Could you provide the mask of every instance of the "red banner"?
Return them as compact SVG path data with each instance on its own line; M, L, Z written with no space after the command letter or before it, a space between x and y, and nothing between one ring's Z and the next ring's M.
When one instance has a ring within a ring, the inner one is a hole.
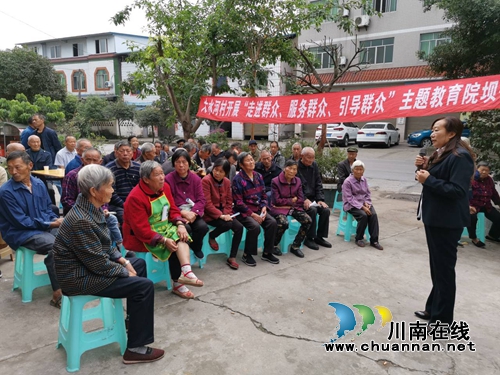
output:
M196 116L212 120L251 123L294 123L313 124L343 122L369 121L392 118L426 116L446 113L476 111L500 108L499 75L474 78L432 82L420 84L318 94L249 98L245 97L203 96Z

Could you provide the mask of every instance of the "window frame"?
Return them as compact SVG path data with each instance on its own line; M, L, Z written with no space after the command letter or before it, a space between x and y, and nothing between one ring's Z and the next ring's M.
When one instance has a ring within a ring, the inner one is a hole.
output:
M59 83L66 89L67 89L67 78L65 72L61 70L57 71L54 72L59 76L62 77L62 78Z
M372 3L372 9L378 12L383 13L388 13L397 11L397 0L373 0ZM377 5L378 2L378 7Z
M96 39L95 42L96 54L108 53L109 49L108 43L108 39L107 38L103 38L101 39ZM102 45L103 41L105 45L105 51L102 50Z
M73 70L71 76L71 84L72 92L87 92L87 79L86 74L84 70ZM79 73L83 75L83 77L84 89L79 89L75 88L75 76L78 72Z
M394 47L395 37L391 37L387 38L375 39L360 41L360 49L365 49L360 53L359 62L361 64L371 65L380 64L389 64L394 62ZM383 48L382 57L383 61L379 61L379 54L381 51ZM389 62L387 61L388 53L391 49L392 51ZM371 53L373 56L373 62L369 61ZM367 46L363 43L370 43L371 45ZM392 43L388 41L392 39ZM387 40L387 44L383 44L386 42Z
M108 88L104 87L104 83L107 81L110 81L110 75L108 69L105 67L97 67L94 72L94 89L97 91L108 91L112 88ZM98 87L98 73L101 71L105 71L105 73L107 77L103 82L102 88Z
M84 55L84 44L82 43L74 43L72 44L73 52L73 57L85 56ZM75 47L76 45L76 50L77 54L75 56Z
M50 46L49 51L50 49L50 58L53 59L57 58L61 58L61 45L52 45L54 46ZM57 53L58 52L60 53Z
M430 55L433 51L435 47L441 44L451 42L451 38L448 36L443 36L444 31L438 31L434 32L426 33L421 33L419 37L419 45L420 43L419 50L423 58L424 58ZM428 43L428 51L424 50L422 47L422 43ZM432 39L422 40L422 36L427 36L432 35ZM439 37L434 37L437 35Z
M335 66L333 60L326 50L322 47L310 47L309 49L308 47L308 52L314 54L316 62L317 61L319 61L320 65L321 66L317 69L329 69ZM326 57L329 61L328 66L324 66L325 59ZM317 49L317 52L312 51Z

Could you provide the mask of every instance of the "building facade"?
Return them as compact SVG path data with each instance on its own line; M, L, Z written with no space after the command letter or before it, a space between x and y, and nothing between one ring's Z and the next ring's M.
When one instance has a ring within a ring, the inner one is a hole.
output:
M303 32L299 37L299 45L314 53L321 67L319 71L323 82L328 82L332 75L332 61L321 47L324 39L340 48L338 62L341 68L354 57L353 64L359 64L360 70L350 70L336 83L334 91L367 89L367 88L420 83L442 79L442 77L431 73L421 56L431 53L436 45L448 42L441 33L452 25L443 20L443 12L433 7L430 11L424 12L423 1L411 0L373 0L373 8L382 13L381 17L364 15L362 10L345 10L340 6L331 12L340 12L345 17L350 17L358 25L353 36L339 29L334 22L323 23L320 33L313 29ZM430 127L431 122L439 116L403 118L389 118L382 121L389 121L398 127L403 141L410 132ZM314 129L306 129L306 136L313 136ZM356 123L359 127L365 123Z

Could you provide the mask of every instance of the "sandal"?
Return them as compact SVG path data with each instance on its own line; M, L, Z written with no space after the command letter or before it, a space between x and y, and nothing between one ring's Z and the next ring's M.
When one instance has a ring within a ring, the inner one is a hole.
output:
M180 285L174 288L172 292L182 298L187 299L192 299L194 298L194 294L189 290L186 292L180 292L178 289L184 286L183 284Z
M59 297L55 302L52 298L49 303L49 304L54 307L60 309L61 309L62 297L63 296Z
M181 273L180 277L178 278L178 282L188 285L194 286L197 287L201 287L204 285L203 281L197 278L190 278L186 276L190 274L191 272L194 276L194 273L191 271L186 272L188 273Z
M218 251L219 250L219 246L216 240L217 239L211 238L209 238L209 244L211 248L215 251Z
M239 267L239 265L234 259L228 258L226 262L229 267L235 270L237 270Z

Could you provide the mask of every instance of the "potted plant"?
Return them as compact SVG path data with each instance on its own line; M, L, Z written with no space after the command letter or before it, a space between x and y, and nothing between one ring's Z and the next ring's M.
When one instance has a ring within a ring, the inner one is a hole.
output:
M333 207L335 197L337 190L338 175L337 174L337 166L341 161L345 160L347 156L345 151L337 147L324 148L322 153L316 153L316 159L322 178L324 194L325 194L325 202L331 207Z

